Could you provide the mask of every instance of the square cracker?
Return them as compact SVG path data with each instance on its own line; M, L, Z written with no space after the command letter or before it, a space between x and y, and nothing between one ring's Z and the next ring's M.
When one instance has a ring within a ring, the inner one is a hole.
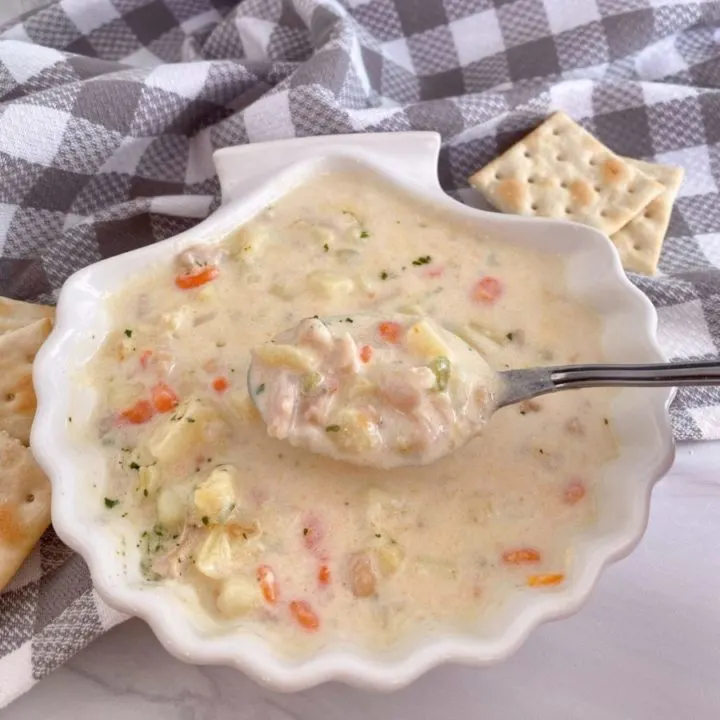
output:
M563 112L557 112L527 136L471 177L470 184L484 195L488 201L504 212L571 220L594 227L609 235L623 227L653 199L664 191L662 185L608 149Z
M50 483L34 459L29 449L4 432L0 431L0 590L8 583L27 557L50 523Z
M40 319L47 318L54 319L54 308L50 306L29 303L8 298L0 297L0 335L13 330L18 329Z
M26 326L6 333L0 336L0 431L4 431L24 444L28 445L30 431L36 408L36 398L32 381L32 364L37 352L51 331L52 323L48 317Z
M682 182L684 172L684 168L650 163L625 157L627 162L662 184L665 191L655 198L625 226L613 234L610 239L618 249L623 266L626 270L651 276L656 273L664 239L669 223L675 198Z

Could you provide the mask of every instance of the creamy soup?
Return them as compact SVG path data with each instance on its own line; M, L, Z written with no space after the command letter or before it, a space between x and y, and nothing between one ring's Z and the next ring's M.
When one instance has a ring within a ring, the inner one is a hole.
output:
M593 521L593 487L602 466L617 454L609 419L610 392L603 389L567 392L505 408L494 414L481 435L446 457L428 465L381 470L329 459L270 436L247 390L250 351L306 318L372 315L427 317L456 333L498 370L536 365L602 361L599 320L593 312L567 297L564 261L553 255L521 249L405 197L368 174L347 172L318 176L292 191L218 244L187 249L171 265L150 268L108 302L114 329L87 368L99 399L89 432L107 456L108 480L103 492L106 512L136 526L146 580L170 584L195 596L206 619L264 637L285 653L303 654L331 641L385 648L418 633L478 629L515 593L554 592L570 572L574 539Z

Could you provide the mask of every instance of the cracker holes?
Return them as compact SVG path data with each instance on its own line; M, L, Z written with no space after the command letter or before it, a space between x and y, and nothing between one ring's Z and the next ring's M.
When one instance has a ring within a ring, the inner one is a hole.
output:
M636 243L633 245L633 249L638 252L642 251L643 250L643 246L638 243Z
M10 402L14 401L15 397L15 394L13 393L7 393L5 397L6 402Z
M601 186L597 185L596 184L593 188L596 193L599 194L603 191L602 190Z
M557 154L555 158L556 162L563 162L566 160L565 156L561 154Z
M531 176L527 178L527 183L529 184L533 184L537 181L536 180L535 176Z
M499 181L503 179L503 174L499 172L495 172L494 176L495 180Z
M596 159L593 157L592 157L588 160L588 163L590 166L594 166L598 164Z
M573 211L571 207L566 207L565 210L565 214L568 215L572 215L573 213Z
M636 188L634 187L631 187L627 188L627 193L630 194L634 194L636 190Z
M568 184L566 181L562 181L560 184L560 187L564 189L566 189L568 188Z
M523 154L525 158L529 158L528 159L531 157L531 153L527 150L525 150Z
M25 502L28 504L33 503L35 499L35 497L33 493L28 493L25 497Z
M537 203L532 203L530 207L532 209L530 210L536 211L538 210L538 206Z

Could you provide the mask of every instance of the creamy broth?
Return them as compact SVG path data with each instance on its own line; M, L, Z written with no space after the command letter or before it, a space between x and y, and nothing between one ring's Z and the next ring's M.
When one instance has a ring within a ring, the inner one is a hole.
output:
M601 467L617 454L609 419L610 391L571 391L502 409L493 416L482 435L445 458L426 466L379 470L330 460L271 437L248 395L246 377L251 349L311 316L423 314L457 333L498 370L539 365L602 361L599 317L567 296L564 262L554 255L516 248L403 196L364 173L336 173L316 177L288 194L218 245L189 249L171 265L148 269L108 302L114 330L87 369L100 399L88 430L107 456L109 479L104 492L107 511L135 525L148 581L179 584L194 591L204 612L215 621L264 636L288 654L303 654L332 641L384 648L421 631L467 630L479 626L516 592L553 592L571 569L574 540L593 521L593 487Z

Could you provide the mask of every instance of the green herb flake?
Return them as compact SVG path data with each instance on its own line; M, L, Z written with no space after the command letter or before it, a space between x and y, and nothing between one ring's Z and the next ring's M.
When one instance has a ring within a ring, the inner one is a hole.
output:
M514 338L514 336L513 332L508 332L506 335L506 339L510 342L512 342Z
M261 394L265 391L266 387L264 383L261 383L256 389L256 393L255 391L256 396Z
M379 533L375 533L375 537L377 538L381 538L383 536Z
M72 416L68 416L68 422L71 423L72 423L73 419L72 420Z
M196 422L195 418L191 417L189 417L185 420L189 423L194 423Z
M141 469L140 468L140 466L136 461L135 463L134 461L129 464L130 469L137 470Z
M133 333L134 332L130 329L127 328L124 330L124 334L129 338L131 338Z
M331 425L329 425L325 427L326 432L339 432L341 428L340 427L339 425L335 424Z
M352 323L354 322L352 318L348 317L346 317L345 320L346 323Z
M201 521L204 526L208 526L209 524L209 517L207 516L202 516Z
M603 418L604 423L606 426L609 425L609 419L607 418Z
M323 248L325 253L329 252L329 245L328 243L324 243Z
M149 496L149 492L147 488L146 487L143 491L144 498Z
M389 275L386 271L382 271L380 274L380 278L381 280L385 280L388 279Z
M305 527L304 529L303 527L303 536L306 536L310 533L309 528Z
M360 238L362 239L366 239L370 237L370 233L368 231L364 230L363 229L360 233Z
M430 264L432 260L431 256L427 255L428 256L421 256L412 261L412 265L419 266Z
M111 509L118 505L120 501L116 499L112 499L105 496L104 501L105 506L107 509Z

